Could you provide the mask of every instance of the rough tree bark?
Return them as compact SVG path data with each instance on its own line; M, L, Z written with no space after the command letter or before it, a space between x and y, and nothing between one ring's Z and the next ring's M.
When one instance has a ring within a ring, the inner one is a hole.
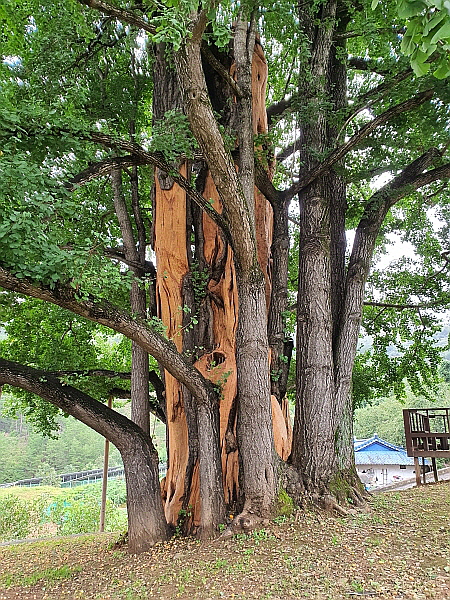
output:
M128 525L128 551L133 554L147 551L153 544L169 538L169 529L166 522L160 495L159 476L159 461L157 452L152 443L151 439L143 430L130 420L84 393L68 385L62 385L55 376L47 372L26 367L0 358L0 386L7 384L21 388L40 396L96 431L116 446L122 456L125 472L127 495Z
M339 145L339 126L326 109L320 110L320 98L327 98L336 114L346 108L346 66L338 57L343 54L345 36L335 35L344 32L348 21L346 11L334 0L328 0L315 15L307 9L300 11L300 22L311 43L309 73L299 91L316 116L301 124L303 145L301 160L305 170L300 176L300 181L286 195L299 191L300 209L299 278L297 309L297 401L291 462L301 475L306 493L315 501L340 510L338 504L358 504L362 499L363 491L355 472L352 442L352 373L361 321L365 286L377 237L388 211L399 198L447 168L443 167L424 173L437 155L434 148L406 167L402 173L373 196L369 201L357 230L350 260L345 262L345 238L346 194L345 183L334 166L341 166L347 152L380 125L401 112L415 108L431 98L430 91L423 92L377 116L343 144Z
M130 294L130 307L133 313L145 319L147 309L146 292L140 281L144 274L146 240L142 222L140 218L139 209L137 182L137 174L133 172L132 191L132 203L135 208L135 221L138 227L140 242L137 249L131 220L122 190L122 174L120 170L112 170L111 178L114 206L122 236L124 258L137 266L129 267L137 278L132 282ZM146 434L150 435L149 381L149 364L148 353L135 342L132 342L131 385L131 418Z
M306 185L300 190L299 273L297 316L297 398L291 462L301 475L305 492L313 501L340 509L337 505L361 501L361 489L355 473L352 446L352 422L351 375L356 348L343 350L345 344L342 332L348 316L345 312L345 248L346 187L342 177L334 170L320 172L321 163L320 156L329 153L338 143L339 127L329 116L330 108L320 110L321 98L327 97L332 104L332 111L336 113L346 107L346 72L344 63L338 58L340 49L334 40L334 33L346 30L347 16L335 0L331 0L320 8L320 25L316 26L313 14L306 9L300 12L301 22L311 41L310 75L300 89L306 100L314 109L315 118L302 123L302 144L301 159L305 169ZM320 173L308 181L308 173ZM357 318L359 328L361 311Z

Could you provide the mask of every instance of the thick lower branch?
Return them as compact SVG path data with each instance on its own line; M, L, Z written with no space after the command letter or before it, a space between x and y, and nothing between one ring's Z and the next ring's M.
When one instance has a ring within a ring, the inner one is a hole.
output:
M138 317L133 318L125 311L105 301L98 301L92 297L81 299L80 291L73 288L68 285L57 284L51 289L41 284L33 283L25 279L19 279L0 264L0 287L32 297L47 301L62 307L90 320L106 326L124 335L137 343L167 369L176 379L185 384L198 401L206 401L207 396L214 393L211 385L177 350L173 342L164 338L161 334L151 329L144 319Z

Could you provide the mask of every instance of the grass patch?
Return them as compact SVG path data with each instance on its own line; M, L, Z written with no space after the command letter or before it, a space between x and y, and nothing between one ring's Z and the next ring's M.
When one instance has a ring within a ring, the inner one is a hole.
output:
M27 587L32 586L39 582L52 582L70 578L73 574L81 571L83 567L79 566L70 567L63 564L63 566L54 568L49 568L32 573L28 575L5 574L0 577L0 584L5 587Z
M53 600L71 599L88 600L141 600L155 598L170 600L200 600L222 598L241 600L285 599L334 600L365 596L385 600L397 598L428 600L450 599L450 513L449 509L450 481L422 488L374 496L366 511L342 518L318 510L297 512L295 518L289 517L248 534L204 544L192 538L177 538L158 544L143 555L135 556L110 546L114 535L91 535L0 547L0 561L4 575L0 580L0 597L17 597ZM33 587L26 589L7 590L12 585Z

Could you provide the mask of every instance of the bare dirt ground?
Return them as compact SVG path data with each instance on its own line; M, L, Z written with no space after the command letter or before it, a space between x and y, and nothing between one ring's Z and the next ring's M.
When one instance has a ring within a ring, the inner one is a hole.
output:
M140 556L131 556L123 549L112 548L117 536L111 535L64 538L0 547L0 600L32 600L95 599L99 600L190 599L261 599L284 600L297 599L332 600L358 598L375 598L381 600L450 600L450 482L443 483L399 492L391 492L374 496L368 511L344 518L331 516L318 512L301 512L290 518L279 518L265 529L224 541L204 545L193 539L175 538Z

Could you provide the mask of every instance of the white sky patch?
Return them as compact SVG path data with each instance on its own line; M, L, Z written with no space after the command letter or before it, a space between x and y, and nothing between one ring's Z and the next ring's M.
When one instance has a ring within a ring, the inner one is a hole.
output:
M414 246L409 242L402 241L399 235L392 233L387 235L390 243L385 254L379 256L376 264L376 268L383 269L389 266L392 262L397 260L402 257L409 257L414 258L415 256Z

